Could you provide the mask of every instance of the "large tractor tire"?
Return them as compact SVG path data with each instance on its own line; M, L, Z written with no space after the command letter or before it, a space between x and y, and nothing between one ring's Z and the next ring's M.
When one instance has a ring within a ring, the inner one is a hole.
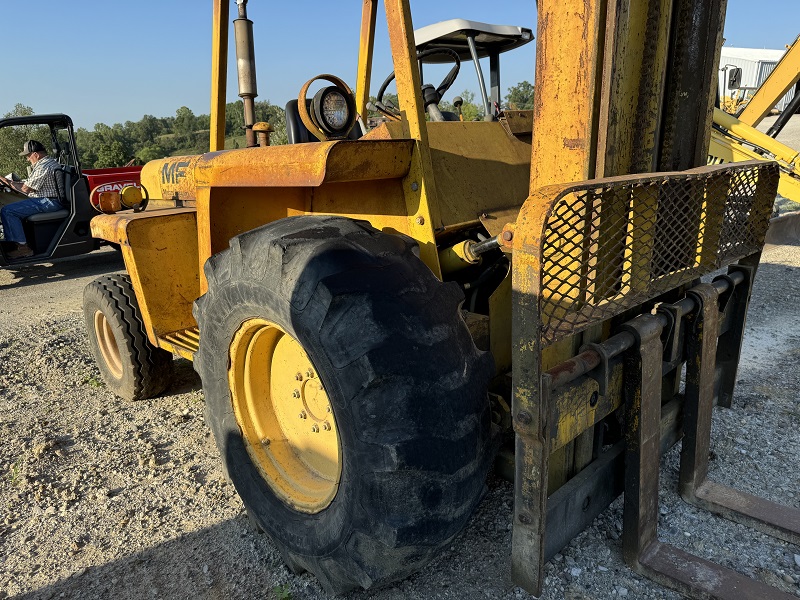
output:
M456 285L441 283L416 255L416 244L408 238L381 233L366 223L338 217L301 216L284 219L241 235L204 265L209 291L194 304L202 341L194 363L204 386L207 415L226 469L249 513L272 538L293 572L311 571L330 594L377 586L405 577L427 562L464 527L483 493L490 460L490 415L486 389L493 370L491 357L476 348L458 309L464 296Z
M170 382L173 369L173 357L171 353L154 346L149 340L145 332L141 314L129 276L117 274L98 278L85 287L83 299L83 310L91 347L103 379L110 390L121 398L132 401L154 397L164 391Z

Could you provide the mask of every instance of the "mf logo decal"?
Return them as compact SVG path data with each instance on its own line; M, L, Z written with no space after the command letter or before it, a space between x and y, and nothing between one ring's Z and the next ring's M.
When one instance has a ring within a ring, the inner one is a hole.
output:
M186 168L189 164L189 161L178 161L180 162L165 163L161 171L161 184L176 184L186 176Z

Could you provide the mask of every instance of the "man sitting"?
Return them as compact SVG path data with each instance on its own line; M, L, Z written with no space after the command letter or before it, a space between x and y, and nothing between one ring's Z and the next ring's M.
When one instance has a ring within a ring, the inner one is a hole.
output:
M18 183L0 176L0 182L16 191L28 196L29 198L3 206L0 210L0 220L3 226L6 241L15 242L17 247L6 253L7 257L13 259L28 257L33 255L33 251L27 244L22 224L22 219L37 213L54 212L62 209L55 177L55 170L59 167L59 163L49 156L43 144L35 140L29 140L24 143L20 156L25 156L33 167L28 178Z

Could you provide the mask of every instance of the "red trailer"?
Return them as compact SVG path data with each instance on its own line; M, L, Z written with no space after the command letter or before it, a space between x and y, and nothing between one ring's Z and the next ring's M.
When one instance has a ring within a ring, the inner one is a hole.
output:
M139 165L137 166L129 166L114 168L92 169L86 169L81 172L86 176L90 193L90 202L95 207L99 206L99 197L102 192L119 192L127 185L134 185L140 188L140 173L143 167Z

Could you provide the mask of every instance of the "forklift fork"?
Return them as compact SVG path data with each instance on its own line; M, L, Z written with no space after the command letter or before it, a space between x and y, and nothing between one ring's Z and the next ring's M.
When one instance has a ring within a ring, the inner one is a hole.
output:
M626 399L626 452L623 551L626 562L635 570L690 597L736 600L773 600L795 598L789 594L657 540L660 421L661 417L662 323L658 316L642 315L624 325L623 329L634 335L636 342L626 355L625 395ZM789 541L797 540L800 512L707 480L719 318L718 302L721 288L725 291L730 282L718 278L714 284L700 284L688 291L686 297L695 306L686 313L690 326L687 338L687 368L683 423L684 433L681 457L680 487L682 498L693 504Z
M543 188L526 201L514 226L513 303L514 351L512 413L516 442L515 510L512 543L512 577L534 595L541 592L544 564L624 490L623 555L634 569L688 595L701 598L776 599L793 596L657 540L659 457L684 435L680 488L686 500L790 541L796 541L800 512L707 481L711 410L717 397L723 406L730 406L753 275L762 249L779 175L776 165L761 162L667 174L625 176ZM594 430L593 460L554 490L550 458L579 437ZM604 442L601 422L613 422L624 411L624 440ZM577 349L572 358L554 365L548 354L551 347ZM709 284L697 282L726 266L729 271ZM685 394L679 393L679 375L686 364Z

